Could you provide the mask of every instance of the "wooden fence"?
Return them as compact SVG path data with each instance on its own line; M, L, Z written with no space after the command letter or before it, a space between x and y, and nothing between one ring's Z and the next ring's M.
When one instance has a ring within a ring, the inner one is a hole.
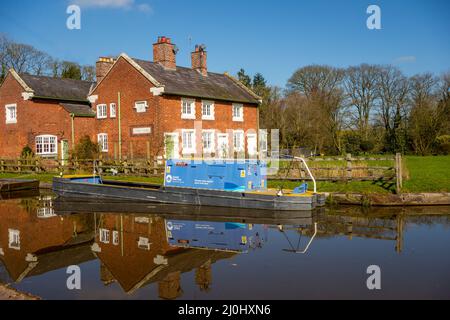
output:
M307 163L317 181L377 181L388 187L395 185L398 193L402 187L402 158L400 154L394 156L378 157L355 157L349 154L344 157L328 157L308 158ZM0 159L0 173L47 173L54 174L92 173L94 160L57 160L34 158L28 159ZM101 160L96 160L96 172L105 175L144 176L162 176L164 172L163 162L155 159L149 160ZM269 179L277 180L278 179L295 181L310 180L306 169L302 163L297 161L291 162L280 160L280 167L276 174L270 175Z
M390 187L395 185L397 192L401 191L402 185L402 158L400 153L394 156L374 157L355 157L348 153L345 157L314 157L306 159L309 168L317 181L330 181L334 182L343 181L379 181L383 186ZM270 175L269 178L275 180L285 180L292 181L311 180L303 163L297 161L293 162L280 160L279 167L276 174Z
M0 159L0 173L38 173L58 174L93 173L94 160L63 160L49 159L32 158L28 159ZM101 160L95 160L96 173L108 175L141 176L161 176L164 171L164 166L159 164L156 160Z

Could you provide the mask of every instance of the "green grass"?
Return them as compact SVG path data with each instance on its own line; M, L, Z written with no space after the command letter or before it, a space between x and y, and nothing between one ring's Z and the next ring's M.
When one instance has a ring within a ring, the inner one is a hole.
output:
M424 157L418 156L406 156L404 160L404 166L406 170L405 174L409 175L409 179L404 179L402 192L450 192L450 156L428 156Z
M7 173L3 173L1 174L0 175L0 179L3 178L8 178L27 179L34 179L38 180L42 182L51 183L53 177L57 175L53 174L23 174Z
M322 192L329 192L352 193L391 193L394 191L392 188L388 190L384 188L377 183L366 181L340 182L327 182L321 181L317 183L317 191ZM279 180L272 180L268 182L270 188L279 188L282 184L284 189L293 189L301 184L301 182L296 182L288 181L283 184L283 182ZM313 191L313 184L311 180L308 184L308 189Z

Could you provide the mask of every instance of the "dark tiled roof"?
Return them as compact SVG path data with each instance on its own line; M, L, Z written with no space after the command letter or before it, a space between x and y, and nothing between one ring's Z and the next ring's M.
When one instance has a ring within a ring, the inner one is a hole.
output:
M39 97L53 98L63 100L86 101L90 90L93 83L86 81L56 78L41 76L36 76L28 74L20 74L20 76L25 83L34 91L34 96Z
M159 64L148 61L133 59L136 63L160 83L165 86L164 93L185 96L196 97L217 100L221 100L244 103L259 104L258 99L241 87L233 80L224 74L212 73L210 71L206 77L195 70L188 68L177 66L176 70L170 70L166 69Z
M77 104L61 103L60 105L69 113L76 115L74 116L85 117L95 117L95 113L91 108L89 105Z

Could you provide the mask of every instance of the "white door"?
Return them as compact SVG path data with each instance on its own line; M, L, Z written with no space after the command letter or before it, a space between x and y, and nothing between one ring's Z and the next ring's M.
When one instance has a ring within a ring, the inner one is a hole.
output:
M164 140L165 159L175 159L179 158L179 138L178 133L165 133Z
M258 149L257 148L257 135L255 134L248 134L247 137L247 151L249 156L256 156L257 154Z
M218 134L217 147L217 157L223 159L224 159L228 157L229 147L228 134Z

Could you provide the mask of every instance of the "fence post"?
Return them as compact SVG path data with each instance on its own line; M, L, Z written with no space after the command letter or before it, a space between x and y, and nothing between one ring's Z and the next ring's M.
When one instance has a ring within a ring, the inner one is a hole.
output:
M401 193L402 183L402 165L401 154L399 153L397 153L395 157L395 163L396 181L396 190L398 194Z
M40 172L40 163L39 159L37 159L34 161L35 165L35 172L38 173Z
M103 162L101 158L100 158L98 162L98 166L97 167L98 173L99 175L103 174L103 167L102 169L103 165Z
M150 141L146 141L146 146L147 160L150 160Z
M19 158L17 161L17 169L18 167L17 171L20 172L22 171L22 162Z
M0 172L2 172L2 174L5 170L4 165L5 161L4 160L0 160Z
M153 172L155 176L158 175L158 163L156 155L153 160L153 165L154 169Z
M346 166L347 176L347 180L350 181L352 180L352 156L349 152L346 156L346 162L347 160Z

